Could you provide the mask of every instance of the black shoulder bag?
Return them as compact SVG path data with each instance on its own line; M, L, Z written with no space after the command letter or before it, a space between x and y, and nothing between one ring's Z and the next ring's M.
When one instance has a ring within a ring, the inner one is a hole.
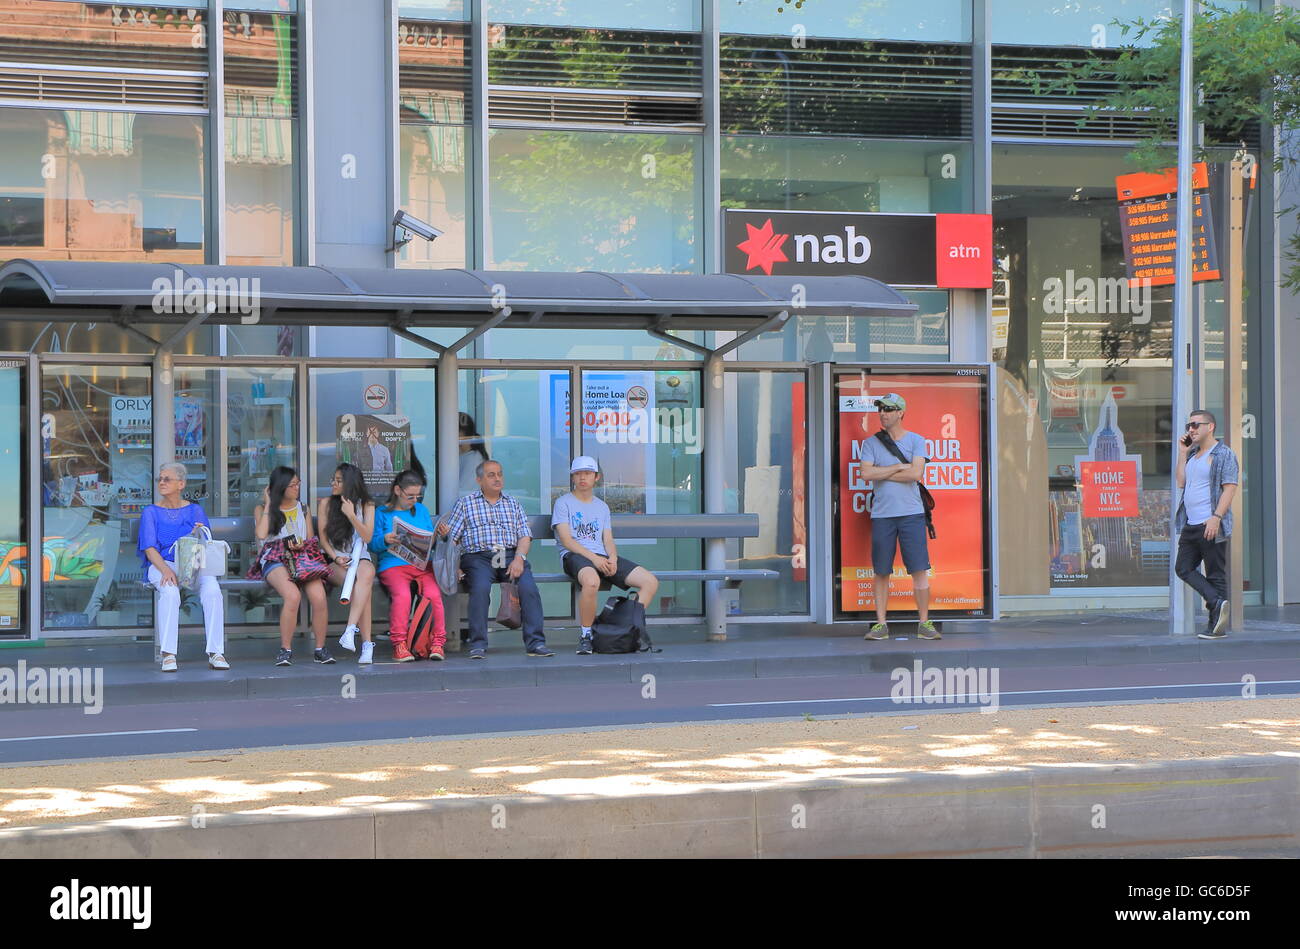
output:
M936 539L936 534L933 522L933 512L936 503L932 495L923 483L918 482L920 494L924 509L927 531L930 539ZM903 463L908 464L912 463L903 454L890 435L882 429L875 436L883 446Z

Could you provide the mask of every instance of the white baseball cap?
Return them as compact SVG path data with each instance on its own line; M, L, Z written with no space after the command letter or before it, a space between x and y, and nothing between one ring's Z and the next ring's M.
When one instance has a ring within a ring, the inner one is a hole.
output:
M597 463L593 457L583 455L574 459L571 465L570 474L584 471L599 472L599 468Z

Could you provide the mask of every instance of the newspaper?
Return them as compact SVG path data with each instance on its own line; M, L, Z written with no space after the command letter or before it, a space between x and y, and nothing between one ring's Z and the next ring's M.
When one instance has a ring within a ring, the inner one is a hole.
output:
M388 545L389 552L410 564L422 568L428 563L434 540L434 533L423 529L396 518L393 521L393 532L396 536L394 543Z

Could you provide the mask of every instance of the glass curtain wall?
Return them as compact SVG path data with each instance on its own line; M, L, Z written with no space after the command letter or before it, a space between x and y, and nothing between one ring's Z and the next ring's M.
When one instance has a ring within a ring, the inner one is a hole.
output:
M25 460L27 456L26 400L24 396L26 373L21 362L0 358L0 418L13 420L0 430L0 482L10 487L0 495L0 637L28 633L31 627L30 620L26 615L26 593L32 559L27 547L26 514L27 504Z
M488 168L490 204L487 260L493 269L640 271L694 273L704 268L699 245L701 214L702 51L698 4L677 0L651 6L631 2L558 4L513 0L490 8L488 75L491 89Z
M0 261L14 257L132 261L156 259L186 263L204 263L206 193L205 154L208 67L206 2L188 3L184 7L115 5L44 0L0 0L0 76L11 73L0 123ZM61 107L58 91L71 80L79 84L74 108Z
M399 250L397 266L432 268L462 267L473 257L470 245L473 209L468 170L472 121L470 29L466 4L436 0L421 4L401 3L396 41L399 67L399 207L445 232L437 241L414 240Z
M292 266L295 262L295 211L297 200L297 179L295 159L298 107L297 65L298 19L293 13L296 3L278 0L274 4L228 3L224 12L225 205L225 238L227 263L237 265Z
M1015 425L1003 415L1000 474L1004 500L1011 494L1022 505L1025 530L1015 535L1014 551L1003 548L1002 593L1037 594L1077 588L1166 587L1168 574L1171 441L1171 288L1156 288L1147 294L1127 289L1114 176L1127 172L1122 148L997 146L993 158L993 189L998 287L993 304L1006 312L1007 342L996 354L1016 397L1011 402L1034 409ZM1081 485L1085 468L1101 462L1124 465L1137 486L1124 514L1101 513L1086 500Z

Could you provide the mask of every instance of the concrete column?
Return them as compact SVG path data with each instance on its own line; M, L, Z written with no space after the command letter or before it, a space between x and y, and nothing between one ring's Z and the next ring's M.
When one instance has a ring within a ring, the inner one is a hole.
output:
M437 513L447 514L457 499L459 464L459 445L458 360L456 349L448 348L439 357L436 382L437 410L437 446L435 471L430 473L435 478L438 494ZM444 596L445 626L448 633L445 648L446 652L459 652L462 647L459 634L462 618L462 595Z
M175 461L174 396L173 352L164 348L156 353L152 365L152 419L153 473L156 477L160 465Z

